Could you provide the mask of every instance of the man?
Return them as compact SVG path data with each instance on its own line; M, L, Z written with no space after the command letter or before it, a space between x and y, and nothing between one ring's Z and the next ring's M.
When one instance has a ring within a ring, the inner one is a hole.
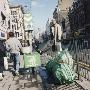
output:
M19 75L19 70L20 56L20 50L22 50L22 47L20 42L15 36L14 38L14 33L13 32L9 32L9 38L6 42L6 47L7 51L9 51L11 55L12 61L13 59L14 70L16 75Z
M58 51L62 51L61 42L62 32L61 27L58 23L57 24L55 19L54 18L52 21L53 25L53 29L52 30L54 37L54 43L56 46Z

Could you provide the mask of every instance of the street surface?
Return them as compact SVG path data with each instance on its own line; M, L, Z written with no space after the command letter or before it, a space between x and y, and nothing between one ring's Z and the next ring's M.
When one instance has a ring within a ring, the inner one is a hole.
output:
M45 71L46 70L45 67L40 67L38 72L40 73L36 73L38 74L33 76L31 73L27 72L29 73L23 72L25 73L18 75L20 76L13 76L12 69L12 63L9 63L9 69L8 71L4 71L4 78L1 82L0 80L0 90L90 90L89 86L90 86L90 83L86 81L83 79L83 81L75 80L77 81L69 85L60 85L62 86L52 85L54 84L50 83L51 82L52 82L52 78L51 81L49 81L48 79L47 81L47 75ZM47 51L41 55L41 62L44 66L48 61L48 59L50 59L53 57L50 57L55 55L55 52L52 52L50 48L48 51ZM45 50L47 47L47 45L49 49L51 46L49 46L49 41L46 45L45 43L41 48L43 50ZM23 66L24 64L22 56L21 55L21 60L20 64L21 63L20 67L23 68L24 68ZM83 87L86 89L81 88ZM50 82L48 83L48 81ZM87 89L88 87L89 89Z
M52 84L48 84L46 78L47 78L46 74L42 68L41 67L40 74L38 74L38 75L33 77L31 74L26 74L18 76L13 76L12 72L8 71L4 71L4 78L1 82L0 80L0 90L84 90L80 88L82 87L78 87L76 83L74 83L70 85L66 85L56 86Z
M40 88L40 84L39 86L40 82L39 83L40 80L38 77L39 81L38 79L37 81L37 79L36 76L32 76L30 73L25 73L27 74L17 76L13 76L13 72L12 74L11 70L9 66L9 71L4 71L4 78L1 82L0 80L0 90L39 90L37 89L43 90L41 89ZM12 64L9 64L10 67ZM37 76L37 78L38 76L37 74Z

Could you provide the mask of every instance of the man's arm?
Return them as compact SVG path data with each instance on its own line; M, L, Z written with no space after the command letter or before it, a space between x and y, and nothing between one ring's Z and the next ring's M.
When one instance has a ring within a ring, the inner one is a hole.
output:
M58 36L59 42L61 40L62 34L62 30L60 25L58 25Z
M5 44L6 46L6 50L9 51L10 51L10 46L8 42L6 40Z
M18 43L20 51L22 52L22 46L19 40L18 39Z

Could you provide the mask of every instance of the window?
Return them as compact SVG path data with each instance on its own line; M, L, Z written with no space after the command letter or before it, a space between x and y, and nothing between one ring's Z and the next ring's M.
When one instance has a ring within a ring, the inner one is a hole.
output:
M21 37L23 33L20 33L20 35Z
M8 29L10 29L10 19L8 22Z
M19 37L19 32L14 31L16 32L15 33L16 37Z
M2 11L1 10L1 14L2 20L6 20L6 18Z
M13 11L13 14L16 15L17 14L16 11Z
M14 30L16 30L16 25L13 26Z
M13 11L11 11L11 15L13 15Z
M11 15L16 15L18 13L15 11L11 11Z
M4 3L4 7L6 11L6 5Z
M13 25L12 26L12 30L14 30Z

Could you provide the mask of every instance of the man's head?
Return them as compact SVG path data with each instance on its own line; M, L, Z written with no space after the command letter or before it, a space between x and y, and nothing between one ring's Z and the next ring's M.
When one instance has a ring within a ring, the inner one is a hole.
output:
M14 33L13 32L9 32L9 37L14 37Z
M56 20L54 19L52 19L53 24L55 25L56 24Z

